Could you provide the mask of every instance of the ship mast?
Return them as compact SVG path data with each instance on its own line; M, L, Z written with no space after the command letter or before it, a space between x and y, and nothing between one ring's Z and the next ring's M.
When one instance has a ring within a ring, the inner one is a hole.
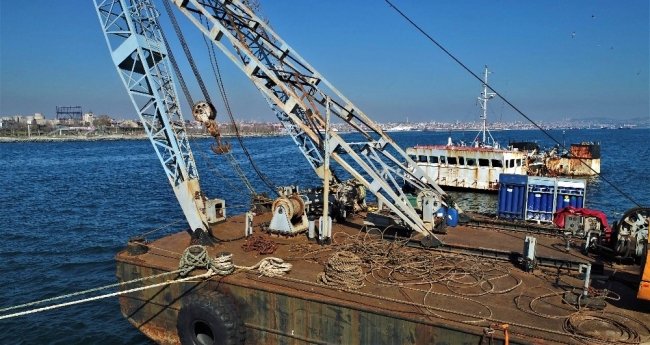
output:
M478 99L481 103L481 107L483 111L483 115L479 117L483 120L482 135L482 141L484 144L488 144L486 140L486 132L492 140L493 145L496 146L496 144L491 136L491 135L487 129L487 101L492 98L497 94L493 93L489 93L487 89L488 73L489 75L488 69L488 65L485 65L484 81L483 85L484 89Z

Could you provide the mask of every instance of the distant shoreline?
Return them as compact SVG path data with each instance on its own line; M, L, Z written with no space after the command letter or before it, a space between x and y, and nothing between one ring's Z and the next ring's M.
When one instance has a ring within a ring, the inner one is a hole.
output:
M126 135L118 134L116 135L86 136L85 135L73 136L50 136L12 137L0 136L0 143L32 142L60 142L103 141L143 140L147 140L148 136L143 134L137 135ZM280 137L285 135L277 134L259 134L249 133L247 134L239 134L243 137ZM199 139L209 139L212 137L207 135L198 135L196 136L190 136L190 138ZM224 134L221 138L228 138L235 137L234 135Z

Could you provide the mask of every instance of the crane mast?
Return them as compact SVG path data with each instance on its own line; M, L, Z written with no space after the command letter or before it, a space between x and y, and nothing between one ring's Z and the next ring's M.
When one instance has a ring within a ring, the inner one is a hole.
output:
M112 59L125 86L147 134L156 152L192 231L199 229L209 231L208 224L216 222L225 217L225 202L219 199L209 200L202 194L199 182L199 177L186 132L167 51L157 19L160 14L150 0L95 0L95 5Z

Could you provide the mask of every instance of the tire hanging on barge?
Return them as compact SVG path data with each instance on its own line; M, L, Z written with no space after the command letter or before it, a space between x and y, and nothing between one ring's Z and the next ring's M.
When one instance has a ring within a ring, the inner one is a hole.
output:
M187 297L183 301L177 319L177 329L181 344L186 345L201 345L214 344L233 345L244 344L245 336L245 330L241 315L232 301L224 295L216 291L202 291L199 293L195 293Z

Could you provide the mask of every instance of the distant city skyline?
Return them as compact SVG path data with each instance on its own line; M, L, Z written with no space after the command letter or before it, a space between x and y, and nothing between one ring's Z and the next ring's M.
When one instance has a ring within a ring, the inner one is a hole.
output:
M650 118L643 117L632 119L598 118L572 119L564 119L556 121L539 121L534 124L527 121L498 121L488 122L487 126L488 130L517 129L536 129L540 127L546 129L554 129L615 128L619 127L642 128L650 128ZM377 122L375 123L385 130L397 127L401 130L407 128L411 130L446 129L471 130L481 130L483 123L479 121L462 121L458 120L448 121L436 121L412 122L408 121L397 121ZM56 117L49 118L40 113L29 115L0 116L0 124L4 121L10 121L26 123L36 118L40 119L38 123L59 123ZM127 121L140 120L134 119L115 118L107 114L95 114L91 112L84 112L81 122L87 122L88 117L96 120L106 116L111 120L119 123ZM249 124L280 125L279 121L261 121L253 119L235 119L237 123ZM341 129L348 127L344 122L333 122L334 127ZM193 118L184 117L185 121L196 122ZM219 124L226 124L231 121L218 121Z
M650 95L648 67L650 46L649 5L648 0L631 0L624 3L601 0L562 2L498 2L468 1L460 3L414 2L395 0L393 4L479 76L487 63L491 68L490 85L534 121L557 121L569 117L573 119L607 117L621 119L650 117ZM337 0L318 2L287 0L280 3L261 0L261 7L274 30L338 89L373 120L382 123L408 116L411 122L442 121L474 122L477 118L476 98L482 89L481 84L437 48L384 1L356 2ZM136 119L137 115L113 65L92 2L58 2L40 0L27 2L2 2L0 16L0 117L42 113L48 118L55 117L55 106L81 106L83 110L125 119ZM275 117L251 82L222 53L218 55L226 88L235 117L245 120L274 121ZM197 29L177 12L175 12L214 100L220 100L203 41ZM489 101L489 121L526 121L499 98ZM167 19L160 17L186 77L192 76ZM226 118L221 102L216 102L220 121ZM193 95L201 94L193 79L189 87ZM190 118L189 105L182 103L184 118Z

